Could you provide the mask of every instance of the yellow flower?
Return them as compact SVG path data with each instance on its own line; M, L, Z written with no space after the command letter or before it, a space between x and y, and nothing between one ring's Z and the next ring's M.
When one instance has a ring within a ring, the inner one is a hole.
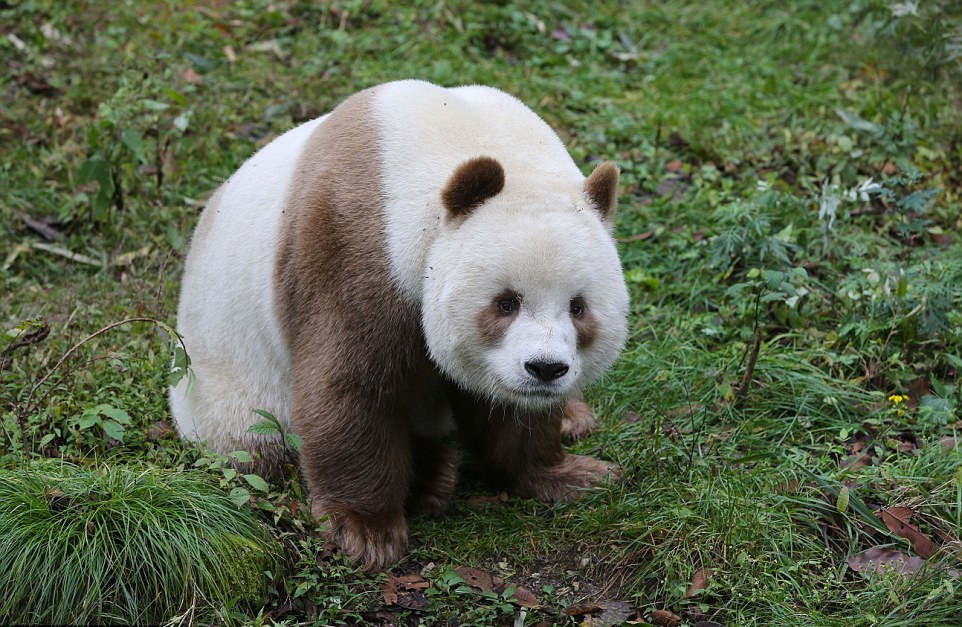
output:
M891 402L895 404L900 404L909 399L910 398L906 395L895 394L889 396L888 399Z

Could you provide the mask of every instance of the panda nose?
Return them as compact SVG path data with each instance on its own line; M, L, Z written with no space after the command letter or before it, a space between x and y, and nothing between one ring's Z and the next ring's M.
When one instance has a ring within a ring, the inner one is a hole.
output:
M560 362L529 361L525 363L525 368L527 372L544 382L555 380L565 375L569 369L568 365Z

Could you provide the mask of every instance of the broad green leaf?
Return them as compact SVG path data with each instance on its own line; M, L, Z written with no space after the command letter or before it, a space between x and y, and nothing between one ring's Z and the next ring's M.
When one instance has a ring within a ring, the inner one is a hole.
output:
M101 425L106 435L115 440L123 441L125 433L124 427L112 420L104 420Z
M265 493L269 492L269 486L267 482L257 474L246 474L243 475L245 479L253 488L257 490Z
M836 509L841 513L845 513L847 509L849 504L850 494L849 488L846 486L840 489L836 502Z
M249 501L251 494L246 488L236 487L229 492L229 497L233 503L239 507L243 506Z
M117 422L124 425L132 425L132 419L126 411L109 405L104 404L97 407L100 414L106 417L111 418Z
M288 444L292 448L296 451L300 451L303 445L303 440L299 434L293 433L285 433L285 438Z
M275 425L267 421L261 421L250 426L247 431L253 433L263 435L271 435L281 433L280 429Z
M77 426L81 429L87 429L101 422L101 417L97 414L84 413L77 421Z
M254 461L250 454L246 451L240 450L230 452L229 456L242 463L249 463Z

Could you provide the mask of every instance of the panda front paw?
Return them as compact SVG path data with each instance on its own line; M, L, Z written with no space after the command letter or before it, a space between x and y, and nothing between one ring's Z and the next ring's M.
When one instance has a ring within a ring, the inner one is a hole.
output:
M594 486L603 481L614 482L620 477L621 471L619 467L612 463L585 456L565 454L561 462L555 465L532 470L518 480L517 495L528 498L535 498L550 502L576 499L580 494L580 490Z
M568 401L565 407L562 419L561 430L563 435L576 439L586 436L596 428L597 424L597 420L592 410L589 405L579 398L575 398Z
M346 508L328 508L322 503L312 508L316 517L326 516L329 537L340 549L360 570L371 571L380 571L395 563L402 557L407 541L407 530L404 512L393 512L374 515L362 514Z

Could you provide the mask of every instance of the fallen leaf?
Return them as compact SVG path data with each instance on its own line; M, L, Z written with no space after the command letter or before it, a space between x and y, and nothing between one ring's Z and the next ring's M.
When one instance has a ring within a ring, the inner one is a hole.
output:
M420 590L425 589L431 586L431 582L418 573L409 573L396 578L397 586L402 589L411 590Z
M636 411L632 410L628 410L623 420L627 423L633 423L637 422L641 420L641 416Z
M167 421L162 420L152 423L149 432L149 438L152 440L164 439L177 437L177 431Z
M532 609L541 607L537 597L529 590L521 586L519 586L514 589L514 593L510 598L517 602L521 606Z
M492 575L483 571L469 567L461 566L453 569L468 585L486 592L491 592L495 589Z
M604 608L600 605L595 603L578 603L570 606L563 611L563 615L568 616L579 616L587 614L593 614L602 612Z
M944 448L949 449L954 449L957 445L957 439L949 436L945 436L941 438L940 443Z
M714 573L713 569L700 568L695 573L692 579L692 581L685 595L686 598L690 598L700 591L706 589L707 589L709 580Z
M873 547L863 552L849 557L848 566L854 571L865 574L889 571L904 574L911 574L920 568L925 561L918 556L911 557L904 553L887 547Z
M388 580L384 585L381 592L382 598L386 605L395 605L398 600L397 579L389 573L388 576Z
M655 610L649 614L648 619L651 623L659 627L677 627L682 624L682 618L670 611L666 610Z
M222 50L229 63L232 65L236 62L237 56L233 48L229 45L225 45Z
M682 170L684 165L680 160L674 159L666 163L665 168L666 171L672 173L676 173Z
M929 537L920 531L918 527L910 523L911 518L914 512L910 507L891 507L881 510L881 517L887 528L893 533L910 541L915 552L923 558L928 558L935 550L935 544Z

